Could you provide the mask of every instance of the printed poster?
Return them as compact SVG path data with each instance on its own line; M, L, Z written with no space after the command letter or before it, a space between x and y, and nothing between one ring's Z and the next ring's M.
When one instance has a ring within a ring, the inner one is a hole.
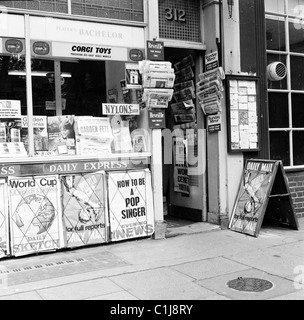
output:
M256 235L260 220L262 219L265 212L264 204L269 194L270 185L274 175L275 163L260 162L248 161L243 174L236 203L234 207L232 218L230 222L230 229L242 233L254 236Z
M118 241L150 236L154 233L154 216L153 199L151 178L151 174L149 170L145 170L141 171L134 171L110 173L108 175L109 209L110 223L111 241L115 242Z
M105 179L105 172L97 172L93 174L87 174L66 176L62 176L61 178L63 193L63 210L66 246L70 248L75 247L79 247L94 244L106 243L108 240L107 230L108 222L108 216Z
M8 228L9 230L8 223L8 213L7 190L7 184L6 186L5 180L0 180L0 259L5 257L10 253L9 250L9 235Z
M37 177L8 178L10 217L11 251L13 256L19 256L42 252L58 250L64 247L62 216L60 197L60 182L57 176Z

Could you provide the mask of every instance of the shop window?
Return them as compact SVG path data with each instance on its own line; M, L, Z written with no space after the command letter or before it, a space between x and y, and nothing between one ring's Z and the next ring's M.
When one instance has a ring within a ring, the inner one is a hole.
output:
M303 34L304 0L282 0L280 1L265 1L267 33L266 32L267 46L268 65L273 62L281 62L286 65L288 71L286 77L280 81L268 81L269 111L270 143L271 158L275 160L283 160L284 165L289 167L304 166L304 110L303 106L304 100L304 38Z
M68 2L69 0L34 0L35 1L29 0L21 1L1 1L1 5L11 8L15 8L29 10L33 10L49 12L68 13Z
M17 100L21 101L22 106L26 107L26 81L24 73L17 73L21 70L24 70L25 66L25 56L14 56L2 55L0 58L0 100Z
M293 150L294 154L293 155L294 161L294 165L298 166L300 165L304 165L304 131L294 131L293 134Z
M289 23L289 32L290 46L290 50L291 52L300 53L304 53L304 35L302 25L301 23L294 21Z
M280 131L276 132L270 132L270 151L271 159L274 160L282 160L284 166L290 166L291 162L290 161L290 150L289 133L285 131L283 132Z
M240 11L240 40L241 62L241 70L246 73L250 75L255 75L257 71L257 61L256 38L256 33L255 10L255 0L243 0L239 1Z
M292 113L293 127L296 128L303 128L304 124L304 93L302 94L292 94ZM302 144L304 145L303 141Z
M268 65L274 62L282 62L285 66L287 62L286 55L284 54L268 54L267 57L267 65ZM284 80L278 81L268 81L268 88L270 89L287 90L287 78L282 79Z
M85 0L71 0L71 6L72 14L79 15L94 17L106 18L124 20L129 21L144 22L143 0L122 0L118 1L108 0L99 1Z
M277 20L267 19L266 22L266 31L267 49L269 50L282 51L286 51L286 43L285 38L286 40L285 28L285 24L283 20Z
M173 0L159 0L159 16L160 34L160 38L164 38L178 40L196 42L201 42L201 38L200 13L201 12L200 5L200 0L194 0L190 1L186 0L177 1Z
M270 128L287 128L289 127L288 106L288 94L282 93L269 93L269 114Z
M304 57L292 56L291 57L291 61L290 65L291 69L291 86L292 90L304 90ZM303 125L304 127L304 122Z
M265 0L265 6L266 12L276 13L280 14L284 14L285 12L285 0L275 0L277 1L271 0ZM299 0L295 0L297 1Z

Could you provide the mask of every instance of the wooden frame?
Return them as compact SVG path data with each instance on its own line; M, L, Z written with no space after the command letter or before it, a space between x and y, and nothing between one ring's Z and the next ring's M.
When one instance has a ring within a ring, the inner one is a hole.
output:
M259 87L259 78L250 76L240 76L228 75L226 78L226 86L227 112L228 144L228 153L253 152L260 151L260 127L259 123L260 119L259 94L260 96Z

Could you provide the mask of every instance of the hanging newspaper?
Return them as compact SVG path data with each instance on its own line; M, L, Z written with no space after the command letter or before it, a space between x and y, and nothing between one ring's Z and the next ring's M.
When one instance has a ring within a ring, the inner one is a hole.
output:
M126 88L129 89L141 89L142 87L142 76L141 76L138 63L127 63L125 67L125 72Z
M108 240L107 228L108 224L107 197L106 198L105 172L97 172L93 174L87 174L66 176L62 176L61 179L63 191L63 210L65 233L65 242L67 247L79 247L93 244L106 243Z
M191 100L188 101L184 103L182 102L174 104L171 105L172 110L173 114L176 124L187 123L196 121L196 115L193 101ZM188 107L191 105L192 103L192 107Z
M141 74L143 74L150 71L151 70L155 71L158 70L171 70L172 68L172 63L168 61L154 61L144 60L139 62L139 69Z
M150 72L143 75L143 86L146 88L173 88L175 79L176 77L174 73L158 72Z
M0 259L8 256L10 252L9 245L9 234L8 207L7 186L5 182L5 180L0 180Z
M168 108L169 103L172 99L174 90L172 89L144 89L143 97L143 101L145 101L150 108Z
M9 194L10 220L11 250L12 255L19 256L42 252L58 250L64 247L62 216L60 197L60 182L57 176L38 177L8 178Z
M151 174L148 169L141 171L136 171L109 173L108 175L109 209L110 221L111 241L118 241L150 236L154 233L154 215L153 198L151 178Z

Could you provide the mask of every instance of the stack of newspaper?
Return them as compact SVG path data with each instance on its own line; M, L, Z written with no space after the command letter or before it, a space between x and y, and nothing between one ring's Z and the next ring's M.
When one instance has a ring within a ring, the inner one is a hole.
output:
M173 89L174 83L176 77L171 62L142 61L140 64L140 71L143 76L143 83L144 91L142 99L146 103L148 107L153 108L167 108L169 103L172 99L174 90Z
M216 114L222 111L221 108L221 101L223 98L223 82L221 81L225 79L225 74L223 69L224 68L220 67L213 70L203 73L199 75L200 80L197 84L197 96L199 100L199 103L203 111L207 115L211 115Z

